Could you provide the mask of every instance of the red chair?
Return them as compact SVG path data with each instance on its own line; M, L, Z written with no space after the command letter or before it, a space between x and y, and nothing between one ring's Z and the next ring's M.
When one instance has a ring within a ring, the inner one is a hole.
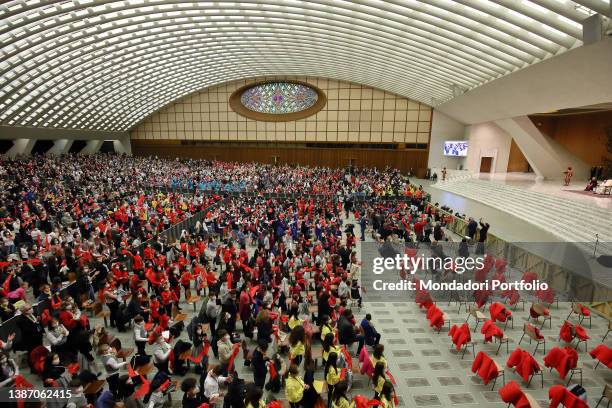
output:
M487 320L482 327L481 332L484 336L484 343L487 343L493 341L497 338L499 341L499 346L496 352L496 356L501 348L501 346L506 342L507 350L507 354L509 351L508 347L509 340L504 334L503 330L498 327L492 320Z
M421 289L417 289L416 291L415 298L415 302L419 305L419 309L424 308L427 310L433 305L433 300L430 295L428 291Z
M499 321L505 324L503 329L506 329L508 321L512 321L511 328L513 328L513 321L512 314L502 303L496 302L490 305L489 308L490 315L493 322Z
M561 379L564 379L567 373L570 372L571 374L568 380L568 385L576 371L580 374L580 384L582 384L582 368L577 367L578 359L578 354L573 348L569 347L562 348L558 347L554 347L550 351L544 358L544 365L550 368L550 372L555 368L559 373Z
M555 294L553 289L549 287L546 289L541 289L536 291L535 296L543 303L548 305L552 305L556 300L557 306L558 309L558 300L555 299Z
M506 364L510 368L514 368L515 372L520 375L523 380L527 382L527 386L529 386L532 380L535 375L540 375L542 387L544 386L543 373L538 363L531 354L521 348L517 348L509 357Z
M463 359L468 347L471 346L472 348L473 355L475 355L475 344L471 340L471 335L468 323L464 323L463 326L453 325L448 334L451 338L452 342L455 346L457 351L460 351L463 346L462 360Z
M572 303L571 308L571 310L566 319L567 321L574 313L578 315L579 323L582 324L583 320L589 319L589 328L591 328L591 314L589 309L583 305L579 303Z
M500 388L498 392L501 398L504 402L508 403L508 406L513 406L517 408L532 408L525 394L520 387L515 381L510 381L510 382L501 388Z
M502 377L503 385L505 385L505 373L504 368L498 365L493 359L483 352L479 352L474 361L472 365L472 372L477 374L478 377L482 379L485 386L493 379L493 383L492 390L494 389L497 379L501 376Z
M536 347L533 352L534 356L540 344L543 344L543 353L546 354L546 342L545 338L541 333L539 329L530 323L525 323L524 325L523 334L518 344L522 344L521 343L526 334L530 341L536 341Z
M567 408L589 408L588 404L580 399L574 394L562 385L553 385L549 390L550 408L556 408L560 405Z
M426 317L430 323L430 327L435 327L439 334L442 328L447 320L449 326L450 331L450 320L436 305L432 305L427 311Z
M585 329L581 325L577 324L575 325L566 320L560 328L559 339L567 343L572 343L574 339L578 340L575 346L576 351L577 350L581 342L585 342L585 351L588 351L587 341L589 337Z
M521 302L522 310L524 310L524 306L525 302L520 298L520 294L518 290L514 289L506 289L501 292L501 297L504 298L505 303L507 301L510 306L514 306L513 310L517 309L519 300Z
M612 368L612 349L608 347L603 344L600 344L588 353L593 357L599 361L594 368L596 370L601 362L609 368Z
M552 328L552 322L549 309L542 304L538 303L533 303L530 309L530 318L537 320L541 317L543 317L543 321L540 329L544 326L546 321L549 320L549 327Z

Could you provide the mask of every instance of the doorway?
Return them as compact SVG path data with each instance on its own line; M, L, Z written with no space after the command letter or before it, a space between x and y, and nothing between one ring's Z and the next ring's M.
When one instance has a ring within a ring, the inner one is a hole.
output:
M481 157L480 169L480 173L490 173L491 171L492 164L493 160L493 157Z

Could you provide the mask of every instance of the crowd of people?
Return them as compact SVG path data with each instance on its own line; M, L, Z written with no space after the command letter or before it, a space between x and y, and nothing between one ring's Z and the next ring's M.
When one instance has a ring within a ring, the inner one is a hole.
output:
M444 240L444 215L426 201L425 193L396 170L307 168L101 155L90 156L70 155L58 157L35 156L0 161L0 273L0 315L3 321L0 360L0 385L27 389L36 375L45 387L71 388L72 398L48 403L73 408L124 405L161 408L180 382L183 407L264 407L264 394L283 397L294 407L321 407L321 386L327 389L327 407L345 408L354 403L361 408L368 399L349 399L353 357L371 348L373 397L385 408L394 407L394 390L380 338L369 314L359 323L351 310L362 305L359 278L360 263L355 247L369 229L378 241L393 236L407 240ZM182 231L176 242L167 242L163 230L196 214L203 214L203 220ZM243 191L298 193L294 198L267 198L262 195L222 196L236 186ZM234 361L239 353L253 371L253 381L239 377ZM110 328L92 326L87 311L98 317L108 315ZM116 341L115 332L132 332L133 349ZM201 310L189 320L184 307L201 299ZM19 355L26 356L29 374L21 375ZM193 191L180 193L160 187L185 187ZM215 186L220 195L205 193L202 186ZM358 200L359 193L370 199ZM94 385L104 379L98 390Z

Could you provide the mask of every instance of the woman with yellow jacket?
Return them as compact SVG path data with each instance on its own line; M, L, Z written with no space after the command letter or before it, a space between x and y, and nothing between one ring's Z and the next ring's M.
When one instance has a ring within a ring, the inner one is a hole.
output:
M322 354L323 366L325 366L329 354L333 352L339 355L340 349L338 346L334 345L335 337L332 333L328 332L322 343Z
M247 387L245 399L245 408L265 408L266 404L262 398L263 396L263 392L261 388L254 385Z
M387 366L387 362L385 357L384 356L384 345L380 344L379 344L375 346L373 353L371 357L371 362L373 367L377 367L376 366L378 362L382 362L384 365L386 370Z
M328 388L328 408L331 408L334 388L340 381L341 374L341 370L337 366L338 354L334 352L330 352L328 356L326 363L324 372L325 378Z
M355 403L349 399L346 394L348 389L348 383L345 381L341 381L335 386L334 390L332 402L332 408L355 408Z
M326 315L325 315L321 317L321 319L323 323L320 327L320 335L321 341L325 341L324 340L328 333L333 333L331 334L335 336L335 329L332 325L332 322L330 317Z
M380 403L379 408L395 408L394 395L394 389L392 383L388 380L386 380L382 388L380 399Z
M289 315L290 314L288 322L288 326L290 330L293 330L295 327L303 325L303 321L299 318L299 311L298 306L294 304L295 305L292 305Z
M287 401L290 403L291 408L296 408L300 407L301 403L304 393L309 387L299 376L299 370L297 365L291 364L290 368L289 366L288 376L285 382L285 392Z
M294 328L289 335L289 341L290 349L289 351L291 362L299 366L302 360L305 351L306 335L303 326L299 325Z
M379 361L374 368L374 371L372 377L372 384L374 388L375 393L374 394L374 399L380 400L380 396L384 385L386 381L385 373L386 367L383 362Z

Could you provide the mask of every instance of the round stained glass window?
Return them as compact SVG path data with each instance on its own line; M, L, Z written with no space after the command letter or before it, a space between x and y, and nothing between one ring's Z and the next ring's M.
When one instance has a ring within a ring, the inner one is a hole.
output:
M256 120L275 121L295 120L309 116L317 112L325 105L326 99L322 91L306 83L289 81L276 81L251 84L237 90L230 98L230 104L235 111L242 115Z
M299 112L307 109L311 107L317 102L318 94L315 90L309 87L298 83L284 82L271 82L254 86L244 91L241 96L241 103L248 109L256 112L272 114L283 114Z

